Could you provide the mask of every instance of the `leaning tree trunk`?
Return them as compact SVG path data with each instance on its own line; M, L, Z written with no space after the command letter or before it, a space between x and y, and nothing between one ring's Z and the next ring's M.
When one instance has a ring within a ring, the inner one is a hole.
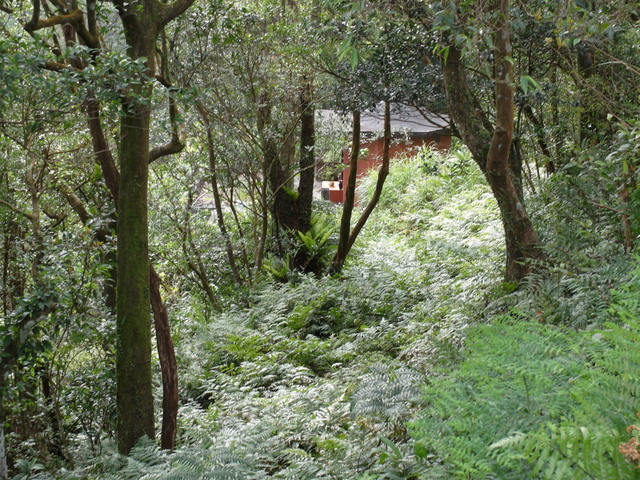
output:
M372 196L349 236L347 255L352 247L360 232L368 220L369 217L377 205L382 193L386 179L389 173L390 163L391 124L390 119L390 105L389 100L385 101L384 122L384 136L382 164L379 171L374 192Z
M493 27L494 41L496 48L495 69L496 73L495 86L496 125L492 136L487 132L482 121L484 115L478 110L476 101L469 89L461 51L452 44L449 48L449 55L443 66L443 71L449 104L450 113L465 143L487 179L499 207L505 232L506 252L506 263L505 280L518 282L536 268L537 263L545 258L538 236L528 216L522 200L519 196L510 168L509 161L514 125L514 102L513 69L510 59L512 51L510 36L508 9L508 0L493 0L493 10L497 13Z
M378 175L374 192L352 230L350 230L350 222L355 200L355 189L357 173L357 156L359 152L359 138L360 134L359 115L357 120L358 124L356 129L356 119L354 113L354 131L353 144L356 154L351 156L349 181L345 193L345 200L342 217L338 250L334 256L332 264L333 273L340 273L347 256L364 226L378 203L381 196L386 179L389 173L390 161L391 128L390 117L390 102L385 100L384 123L384 131L382 163ZM356 151L356 132L358 136L357 142L358 147Z
M355 195L357 172L357 167L360 151L361 114L357 109L353 113L352 144L350 162L350 173L348 182L345 188L345 195L341 220L337 249L332 260L332 264L331 269L333 273L340 273L349 251L349 243L351 228L351 219L355 201Z

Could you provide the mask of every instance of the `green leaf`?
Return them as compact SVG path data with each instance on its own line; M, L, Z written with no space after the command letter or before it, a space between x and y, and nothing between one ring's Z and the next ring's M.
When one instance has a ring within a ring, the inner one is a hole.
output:
M359 59L358 52L356 48L352 48L351 50L350 57L350 65L353 71L356 67L359 61Z
M380 435L379 437L381 441L385 443L392 451L395 457L397 458L401 458L402 454L395 443L387 437Z

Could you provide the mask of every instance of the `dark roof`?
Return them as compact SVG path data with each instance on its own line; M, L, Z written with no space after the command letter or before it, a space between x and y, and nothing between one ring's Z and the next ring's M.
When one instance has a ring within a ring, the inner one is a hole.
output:
M392 132L400 132L409 131L416 134L423 133L431 133L441 131L449 127L449 121L448 116L442 116L434 114L425 110L418 110L417 108L395 103L390 105L391 121L391 128ZM361 130L363 133L378 132L384 130L384 105L380 104L372 111L366 111L361 114Z
M446 115L440 115L432 113L424 109L420 109L402 104L394 103L391 106L391 129L393 133L404 132L410 132L417 135L431 133L448 133L449 123L449 117ZM384 106L381 102L373 111L366 111L361 113L361 133L371 133L383 131L384 123ZM329 123L342 122L350 130L350 120L341 116L330 110L321 110L320 112L324 121Z

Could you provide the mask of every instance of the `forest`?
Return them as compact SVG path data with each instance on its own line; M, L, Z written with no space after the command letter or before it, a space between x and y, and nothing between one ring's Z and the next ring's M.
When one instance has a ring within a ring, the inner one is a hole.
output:
M0 0L0 480L268 479L399 480L640 479L640 259L635 251L640 233L640 50L640 2L632 0L172 0ZM418 129L398 128L393 116L410 108L450 144L412 143ZM341 190L340 202L330 201L332 188Z

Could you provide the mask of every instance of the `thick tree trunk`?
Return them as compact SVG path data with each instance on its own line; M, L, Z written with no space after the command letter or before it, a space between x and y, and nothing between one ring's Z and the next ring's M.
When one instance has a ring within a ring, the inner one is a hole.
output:
M510 170L509 161L514 129L514 105L513 64L510 58L512 53L510 38L508 11L508 0L496 0L496 10L501 9L496 21L494 40L497 51L495 70L496 125L487 158L486 174L495 197L498 201L504 222L507 252L507 262L505 278L509 281L519 281L532 270L531 260L542 260L543 256L537 234L529 219Z
M156 42L160 30L168 23L186 10L195 0L174 0L168 3L151 0L135 2L112 0L121 20L130 60L144 62L146 70L140 78L118 92L122 99L120 159L122 178L120 179L100 126L97 105L92 99L88 102L89 123L95 151L118 210L117 293L116 305L117 355L116 366L118 421L118 447L120 452L127 454L138 439L144 435L154 438L153 403L151 376L151 341L149 307L150 266L148 258L147 195L148 165L150 159L178 151L181 147L182 136L175 129L172 141L150 153L149 146L150 109L148 104L155 74ZM95 0L87 0L86 5L87 11L83 12L73 3L73 13L67 14L64 2L57 5L64 14L40 20L40 2L35 0L31 20L23 26L29 32L61 24L68 47L74 44L76 32L95 55L99 54L101 39L97 23ZM76 68L82 68L81 62L71 58L70 63ZM65 65L54 63L54 70L65 69ZM175 120L175 108L171 108L171 121ZM168 326L165 312L163 322ZM54 52L60 54L56 46Z
M298 198L296 203L297 213L297 229L305 233L309 230L311 223L313 192L315 177L315 112L312 101L312 83L309 78L305 78L300 100L301 110L300 151L300 158L299 162L300 172L300 176L298 190Z
M544 260L545 256L542 250L538 236L529 218L514 181L509 162L514 123L514 112L513 73L510 59L512 51L509 33L508 0L494 0L494 10L498 13L493 29L496 48L496 125L492 136L483 128L482 115L474 106L476 103L468 87L467 79L460 50L453 45L449 46L449 55L443 66L443 71L451 115L459 130L462 138L486 177L499 206L505 232L506 252L506 263L505 280L518 282L536 268L536 262Z
M257 128L260 136L263 161L263 168L272 194L271 209L276 225L276 234L281 227L295 228L297 221L291 191L287 191L288 178L281 156L284 146L276 144L276 140L270 131L272 120L270 98L265 94L257 111Z
M121 125L120 166L121 170L118 199L117 254L118 269L116 286L117 336L116 376L117 390L117 422L118 448L120 453L127 454L139 439L144 436L155 438L151 357L150 288L150 270L148 250L147 197L148 176L150 111L147 107L133 100L125 105Z
M156 340L163 385L163 409L161 441L162 448L172 450L175 446L175 442L177 430L178 400L178 384L177 365L173 343L170 331L170 325L166 308L162 300L160 289L161 282L153 266L149 264L150 284L150 296L156 334ZM101 118L99 106L96 101L90 101L87 105L90 130L92 137L94 151L109 190L117 207L120 175L112 156L110 147L105 139L101 124ZM109 282L105 292L106 303L109 308L115 309L115 282ZM81 220L85 217L82 223L86 222L86 215L80 215Z
M151 438L155 437L151 364L151 336L149 306L151 302L150 283L153 276L148 255L147 193L150 156L149 140L150 110L147 103L152 91L152 83L142 80L140 86L131 86L131 92L123 100L123 115L121 121L120 166L120 182L118 196L118 208L117 336L118 340L116 366L117 392L117 432L118 448L121 453L128 454L137 441L145 435ZM143 10L122 0L114 0L123 25L131 60L145 59L146 75L152 79L155 74L156 42L160 30L169 22L189 7L194 0L177 0L167 5L151 0L142 0ZM167 402L175 405L167 419L162 420L164 433L172 438L163 438L163 445L173 446L175 439L175 417L177 410L176 390L177 376L174 365L164 364L173 371L163 370L163 381L168 389L173 389ZM156 334L161 335L164 352L159 351L161 360L168 361L166 356L173 354L166 313L163 306L161 311L156 311L155 319L162 328ZM154 304L162 305L158 284L154 282Z

